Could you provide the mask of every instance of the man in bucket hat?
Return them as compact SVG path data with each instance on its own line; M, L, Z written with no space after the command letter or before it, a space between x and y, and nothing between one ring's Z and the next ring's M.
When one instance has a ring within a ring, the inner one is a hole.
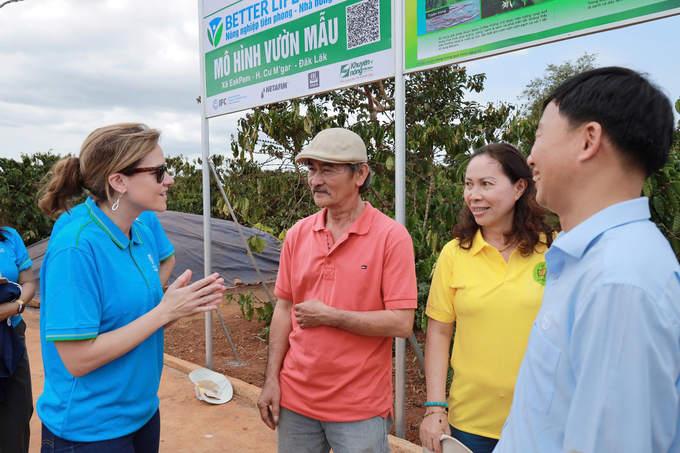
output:
M296 158L296 162L308 164L308 181L315 203L321 211L296 223L287 233L282 250L275 292L278 298L271 326L266 380L258 404L263 421L272 429L278 429L278 452L327 452L332 448L335 453L390 451L387 436L392 426L392 337L407 337L412 330L414 311L417 305L417 289L412 241L406 229L362 200L360 196L370 188L371 171L367 163L366 147L358 135L346 129L334 128L321 131Z

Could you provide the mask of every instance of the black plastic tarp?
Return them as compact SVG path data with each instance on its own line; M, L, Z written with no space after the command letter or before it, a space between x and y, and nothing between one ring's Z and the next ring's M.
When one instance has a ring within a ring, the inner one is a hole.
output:
M170 281L171 282L187 269L193 270L192 282L202 278L204 274L203 243L203 216L170 211L156 214L164 230L175 249L176 263ZM235 280L239 279L245 284L254 284L260 281L240 237L236 226L233 222L219 219L211 219L211 231L212 269L223 277L227 286L233 285ZM263 237L267 245L262 254L254 254L256 262L265 281L270 282L276 279L280 254L280 243L268 234L256 229L241 226L246 240L251 236ZM28 247L28 253L33 262L33 268L37 289L35 298L40 300L40 281L39 272L48 243L47 238Z

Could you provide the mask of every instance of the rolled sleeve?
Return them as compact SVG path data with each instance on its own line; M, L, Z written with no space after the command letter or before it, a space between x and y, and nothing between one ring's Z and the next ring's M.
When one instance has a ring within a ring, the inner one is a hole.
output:
M27 250L23 241L18 233L14 232L15 233L11 235L13 242L12 248L13 247L16 259L15 263L19 272L29 268L33 264L28 254Z
M292 254L292 243L294 239L291 233L292 229L288 233L284 241L280 256L279 265L274 292L277 297L293 302L295 301L292 293L291 276Z
M98 274L94 257L86 252L79 249L69 248L58 253L47 263L44 302L42 308L45 321L45 339L49 341L79 340L98 337L101 318L101 296L97 278Z
M406 229L400 229L401 234L395 234L393 240L387 244L382 272L382 292L385 309L391 310L400 309L417 309L417 282L415 270L415 261L412 240Z
M610 284L599 287L576 315L570 345L575 377L577 384L567 419L563 449L565 453L572 451L594 452L603 451L659 452L668 450L674 440L678 423L680 360L679 330L677 319L663 308L664 297L652 296L639 287L622 284ZM680 288L676 281L674 286L675 296L667 289L668 297L676 297Z

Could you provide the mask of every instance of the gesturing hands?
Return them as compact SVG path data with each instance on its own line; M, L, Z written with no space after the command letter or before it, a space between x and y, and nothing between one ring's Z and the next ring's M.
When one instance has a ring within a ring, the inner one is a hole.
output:
M184 317L191 316L216 309L219 304L226 289L222 284L225 280L219 277L218 273L213 274L187 286L192 274L190 270L186 270L181 276L177 278L173 284L169 286L159 306L163 310L168 322L172 322Z
M320 326L321 325L330 325L331 313L333 309L317 299L311 299L311 300L294 305L294 312L296 321L300 326L303 329Z

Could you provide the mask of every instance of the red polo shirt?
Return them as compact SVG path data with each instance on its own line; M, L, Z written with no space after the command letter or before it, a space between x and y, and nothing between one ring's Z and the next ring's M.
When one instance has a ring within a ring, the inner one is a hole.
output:
M412 240L406 229L397 222L381 213L366 202L366 208L345 234L334 244L331 232L325 229L325 209L296 223L288 232L282 249L275 293L279 297L297 304L316 298L332 307L353 311L368 311L417 308L417 288ZM290 347L280 372L281 406L298 413L318 420L340 422L363 420L379 415L385 416L392 413L392 338L364 336L328 326L321 326L302 330L296 322L293 309L291 316L293 329L289 337Z

